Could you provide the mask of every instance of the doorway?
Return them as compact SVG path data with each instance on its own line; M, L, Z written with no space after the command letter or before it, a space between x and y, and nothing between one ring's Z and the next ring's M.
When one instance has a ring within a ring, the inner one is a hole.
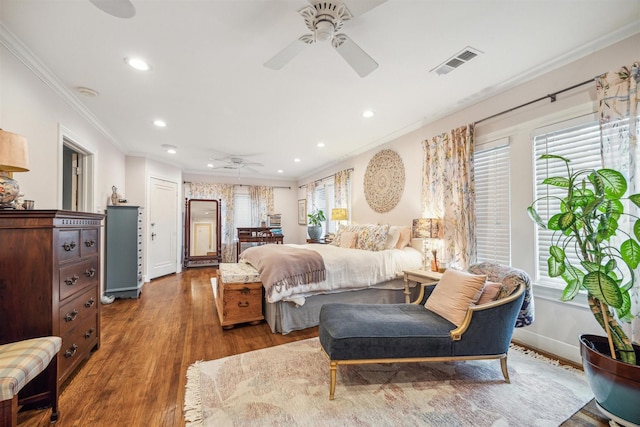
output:
M95 157L93 151L80 144L77 138L73 137L69 131L61 127L60 134L61 156L62 160L60 165L59 186L59 205L62 209L83 212L95 212L94 205L94 176L93 178Z

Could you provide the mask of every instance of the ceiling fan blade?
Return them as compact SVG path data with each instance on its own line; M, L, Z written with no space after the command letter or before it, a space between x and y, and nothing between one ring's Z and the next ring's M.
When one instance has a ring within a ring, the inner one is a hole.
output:
M258 167L262 167L265 166L261 163L255 162L250 162L246 163L241 164L245 167L252 166Z
M250 167L245 167L244 169L251 172L256 174L260 174L261 172L257 170Z
M290 61L297 55L309 44L305 39L309 35L304 35L286 47L275 55L270 59L264 63L265 67L276 70L279 70Z
M136 15L136 10L130 0L88 0L95 6L106 13L115 17L122 18L131 18Z
M344 2L344 3L348 10L354 18L360 16L364 14L370 10L386 2L388 0L349 0Z
M344 34L336 34L332 42L333 46L337 51L347 62L361 77L365 77L378 67L378 63L375 61L354 42L349 37Z

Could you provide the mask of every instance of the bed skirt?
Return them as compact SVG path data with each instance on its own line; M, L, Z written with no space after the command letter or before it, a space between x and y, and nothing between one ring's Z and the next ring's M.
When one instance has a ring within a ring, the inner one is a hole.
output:
M370 289L318 295L307 297L304 305L300 306L288 301L281 301L274 303L269 303L265 301L264 316L273 333L279 333L286 334L293 331L304 329L318 325L320 310L323 304L335 302L346 303L389 304L404 303L405 298L404 289L380 289L370 288ZM417 296L417 287L411 287L412 295L412 302Z

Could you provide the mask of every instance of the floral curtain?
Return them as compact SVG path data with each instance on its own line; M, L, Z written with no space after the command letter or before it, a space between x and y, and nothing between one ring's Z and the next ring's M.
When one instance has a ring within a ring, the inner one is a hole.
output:
M635 194L640 192L640 162L638 162L639 148L638 149L639 125L638 101L639 103L638 84L640 80L640 61L617 70L608 72L596 78L596 85L601 138L603 163L604 167L612 167L626 175L629 183L628 194ZM636 284L630 291L633 319L630 324L623 323L623 328L632 341L636 343L640 341L640 284ZM625 208L636 217L640 216L640 209L630 203ZM632 227L631 223L623 224L619 225L630 231ZM640 277L640 268L635 273L636 277Z
M314 207L314 198L316 186L316 182L314 181L307 184L306 185L306 200L307 210L306 214L307 214L313 211Z
M221 217L222 262L232 263L235 262L236 252L236 248L234 242L235 234L234 217L233 213L234 209L234 185L228 184L196 183L187 183L185 190L185 197L188 199L219 199L221 202Z
M267 215L274 213L274 194L273 187L263 186L249 186L249 191L251 203L251 216L252 226L259 227L262 222L266 222L267 218Z
M347 169L335 173L334 178L334 206L337 208L347 208L347 215L349 216L351 212L351 207L349 204L350 199L349 194L350 188L349 190L350 174L351 169Z
M442 218L444 226L443 250L438 257L456 268L465 269L476 260L475 201L475 192L473 158L474 146L474 129L473 124L457 128L422 142L424 151L422 196L423 218Z

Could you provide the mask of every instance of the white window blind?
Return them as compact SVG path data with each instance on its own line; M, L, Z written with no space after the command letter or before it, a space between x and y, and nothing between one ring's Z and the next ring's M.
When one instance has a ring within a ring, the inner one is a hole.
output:
M474 153L475 184L476 198L476 220L477 258L478 262L494 262L510 266L510 181L509 177L510 161L509 157L510 151L507 139L503 139L490 144Z
M235 227L252 227L251 218L251 201L249 193L247 188L245 187L235 188L234 201L234 223Z
M593 114L557 124L546 128L536 130L533 138L534 152L534 176L535 200L541 197L552 196L537 203L535 207L541 217L546 223L550 212L557 213L561 202L553 196L563 198L567 191L560 188L543 185L542 181L547 177L560 176L567 176L565 163L557 160L539 160L540 155L549 154L557 155L570 159L569 166L575 171L582 169L597 169L602 167L600 151L600 134L598 121ZM548 276L547 260L554 232L536 226L537 282L541 284L562 288L567 284L560 278L553 278ZM578 261L572 251L567 251L566 256L572 263Z

